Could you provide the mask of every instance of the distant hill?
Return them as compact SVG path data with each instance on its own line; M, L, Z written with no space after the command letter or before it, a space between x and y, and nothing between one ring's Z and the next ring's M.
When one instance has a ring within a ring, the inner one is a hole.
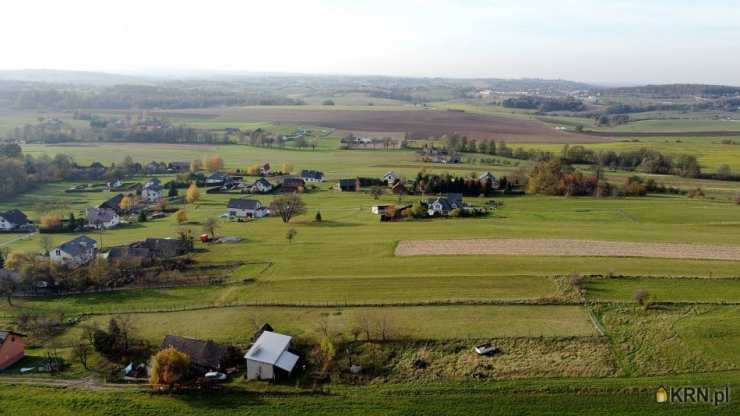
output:
M696 84L663 84L659 85L651 85L631 87L609 88L602 90L608 93L626 95L638 95L649 96L655 98L676 98L690 96L697 96L709 98L730 97L735 97L740 95L740 87L718 85Z
M57 70L39 69L26 69L24 70L0 70L0 81L9 81L32 82L58 84L80 84L102 86L121 84L136 84L147 83L147 79L143 77L139 77L99 72Z

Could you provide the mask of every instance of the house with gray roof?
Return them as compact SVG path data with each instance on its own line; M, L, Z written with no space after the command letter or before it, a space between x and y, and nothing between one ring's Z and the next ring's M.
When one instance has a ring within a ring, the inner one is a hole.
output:
M113 228L120 224L120 217L115 210L108 208L96 208L92 207L86 209L86 220L88 226L98 229L102 228L107 229Z
M25 227L30 226L30 222L27 217L24 213L17 209L13 209L5 212L0 212L0 231L8 231L17 230Z
M163 186L158 178L153 178L147 182L144 186L142 190L141 196L144 201L151 203L156 203L160 201L163 197Z
M324 173L320 171L312 170L302 170L300 175L303 180L307 182L324 182Z
M251 187L251 191L254 193L268 193L273 190L273 186L267 179L263 178L259 178Z
M96 241L84 235L64 243L50 251L49 255L52 262L71 268L76 268L85 264L91 261L95 258L97 247Z
M247 368L246 377L249 380L273 380L278 378L282 375L290 375L299 358L298 356L288 351L292 337L274 332L270 331L263 331L259 337L247 352L245 356Z
M179 351L186 354L190 359L191 366L198 372L203 373L210 371L221 371L225 370L225 364L228 350L226 346L223 346L212 341L172 335L167 335L160 346L162 350L173 347Z
M264 207L260 201L252 199L230 199L227 205L229 218L259 218L263 217L269 213L266 207Z
M463 201L463 195L458 193L451 193L446 195L430 199L427 202L427 212L429 216L448 216L455 209L464 209L465 205Z
M111 198L98 205L98 208L104 208L111 209L115 211L120 214L121 210L120 204L124 197L124 195L119 193Z

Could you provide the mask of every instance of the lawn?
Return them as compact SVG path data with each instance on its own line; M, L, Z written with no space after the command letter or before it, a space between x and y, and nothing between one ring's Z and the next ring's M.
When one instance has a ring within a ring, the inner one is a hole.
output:
M490 306L466 305L447 306L393 307L374 308L364 307L335 308L267 307L234 307L163 313L143 313L130 315L137 330L137 335L157 345L167 333L246 345L254 332L265 322L282 331L293 335L314 338L319 334L319 322L324 320L329 328L350 338L351 328L358 323L361 316L373 319L387 319L395 337L409 337L413 339L451 339L509 337L560 337L596 335L596 330L581 306L501 305ZM90 320L104 325L110 316L95 316ZM77 336L73 331L69 336Z
M634 295L640 290L645 290L650 294L653 301L660 302L732 303L740 303L740 279L693 279L689 278L677 279L651 278L615 278L590 281L586 287L588 298L595 301L618 302L634 302Z

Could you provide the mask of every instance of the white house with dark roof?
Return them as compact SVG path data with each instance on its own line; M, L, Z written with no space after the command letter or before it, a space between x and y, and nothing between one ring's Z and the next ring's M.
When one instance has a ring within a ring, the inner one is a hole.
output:
M314 170L302 170L300 175L302 179L306 182L323 182L325 181L323 172Z
M153 178L145 184L142 190L141 196L144 201L151 203L156 203L160 201L163 197L163 188L158 178Z
M450 215L451 211L455 209L462 209L466 206L463 201L463 195L458 193L451 193L446 195L430 199L427 203L427 207L428 215L433 216L437 215L442 216Z
M383 180L388 183L386 184L393 185L396 181L400 180L400 175L393 171L389 171L383 176Z
M230 218L262 218L270 212L262 205L260 201L252 199L230 199L227 206L228 210L228 214Z
M13 209L5 212L0 212L0 230L5 231L9 231L14 230L30 225L30 222L24 213L17 209Z
M108 229L113 228L120 224L120 217L115 210L107 208L96 208L92 207L86 209L86 215L87 225L91 227Z
M277 378L282 374L290 375L299 358L298 356L288 351L292 337L269 331L264 331L259 337L248 351L245 356L247 368L246 377L249 380L272 380Z
M84 235L64 243L50 251L49 255L52 262L72 268L76 268L89 262L95 258L97 245L96 241Z
M273 186L267 179L263 178L260 178L251 186L252 192L259 193L268 193L272 191L273 190Z
M492 184L496 184L496 177L489 171L487 171L482 174L478 178L480 182L485 182L489 180L490 180Z

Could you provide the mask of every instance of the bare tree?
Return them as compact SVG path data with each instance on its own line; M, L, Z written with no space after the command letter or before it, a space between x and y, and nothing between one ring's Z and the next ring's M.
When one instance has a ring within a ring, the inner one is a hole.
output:
M88 370L88 361L89 357L92 352L91 345L84 339L85 338L81 339L72 346L72 356L78 360L85 370Z
M292 217L306 213L306 205L298 194L290 194L277 197L270 203L270 213L277 213L281 218L284 223L288 223Z
M212 236L210 237L215 239L215 233L216 229L220 228L220 224L218 222L215 218L207 218L203 224L203 231L211 235Z
M383 195L384 191L380 186L373 186L370 191L370 192L374 199L378 200L380 196Z
M42 255L46 256L46 254L47 256L53 247L53 244L51 238L48 234L44 234L40 236L39 245L42 251Z

